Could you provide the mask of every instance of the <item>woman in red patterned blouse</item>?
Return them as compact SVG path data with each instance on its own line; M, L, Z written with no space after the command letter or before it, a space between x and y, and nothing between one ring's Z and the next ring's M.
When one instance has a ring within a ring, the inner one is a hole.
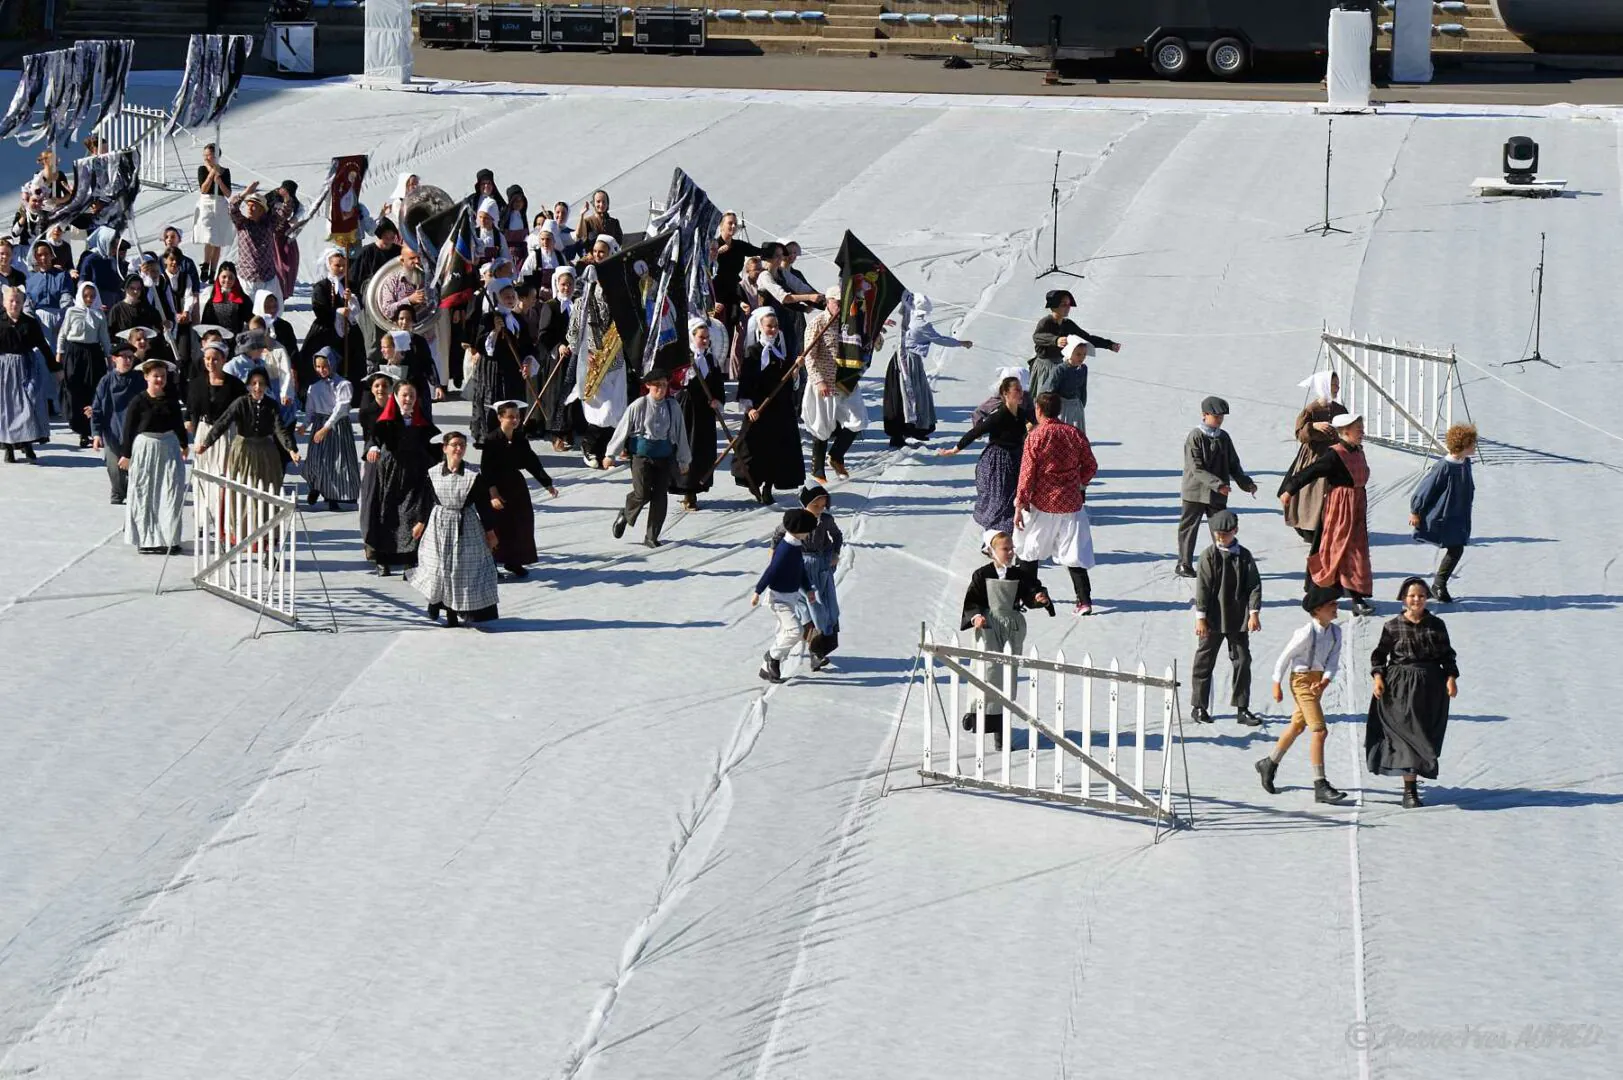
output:
M1092 615L1091 586L1088 571L1095 563L1089 521L1084 502L1085 488L1097 472L1097 463L1086 436L1070 425L1059 422L1060 400L1057 394L1047 393L1037 396L1038 427L1026 437L1015 501L1015 548L1020 563L1037 564L1050 557L1068 568L1076 593L1076 615Z

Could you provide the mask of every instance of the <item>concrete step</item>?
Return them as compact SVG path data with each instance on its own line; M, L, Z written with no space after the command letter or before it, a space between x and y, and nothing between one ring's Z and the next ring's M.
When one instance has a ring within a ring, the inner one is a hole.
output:
M861 31L873 32L878 24L876 19L848 18L831 18L823 23L825 34L833 34L837 33L841 36L860 36ZM858 34L847 34L846 31L854 31Z
M883 6L879 4L850 4L836 3L825 5L821 8L830 18L839 17L876 17L883 12Z

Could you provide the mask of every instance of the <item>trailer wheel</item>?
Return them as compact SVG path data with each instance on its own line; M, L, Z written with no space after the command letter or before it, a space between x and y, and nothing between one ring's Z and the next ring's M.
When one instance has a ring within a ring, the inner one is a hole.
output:
M1191 62L1190 47L1181 37L1169 36L1157 40L1150 51L1151 66L1155 73L1165 78L1175 78L1185 73Z
M1235 79L1247 69L1249 58L1247 50L1243 42L1233 37L1223 37L1212 42L1207 51L1206 58L1207 65L1212 74L1223 79Z

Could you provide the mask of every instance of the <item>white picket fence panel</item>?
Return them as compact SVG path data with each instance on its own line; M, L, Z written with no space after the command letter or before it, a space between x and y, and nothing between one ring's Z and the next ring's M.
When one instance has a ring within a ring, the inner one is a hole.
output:
M288 485L265 486L249 484L194 468L190 477L194 516L194 550L193 581L198 587L291 626L296 623L295 602L297 594L296 497Z
M138 172L143 187L174 191L190 191L193 187L186 182L184 165L173 139L166 136L170 117L165 110L126 103L118 113L107 118L95 128L95 134L103 139L109 153L133 148L138 151ZM170 170L169 159L172 155L175 169Z
M926 703L923 716L920 777L928 781L1146 817L1175 828L1187 824L1173 809L1172 765L1175 750L1181 745L1176 715L1178 683L1174 666L1159 676L1150 676L1141 662L1133 672L1123 672L1114 658L1106 668L1095 667L1089 654L1078 664L1068 664L1063 650L1044 661L1033 646L1023 655L963 647L955 633L950 644L938 644L926 629L919 645ZM994 780L986 766L987 698L1001 702L1005 729ZM976 704L971 763L966 768L961 738L964 694L980 688ZM1013 731L1025 728L1024 770L1014 764ZM1001 665L1001 687L986 683L987 665ZM1104 695L1103 726L1095 728L1095 694ZM945 756L936 742L937 715L945 722ZM1160 701L1152 706L1148 694L1160 689ZM1131 708L1123 711L1123 695L1131 693ZM946 680L945 701L937 681ZM1077 739L1068 734L1074 717ZM1159 734L1159 745L1151 749L1149 741Z
M1456 396L1463 407L1463 393L1458 374L1457 357L1452 349L1447 353L1327 332L1322 335L1331 368L1340 378L1340 403L1364 418L1364 438L1373 443L1424 454L1447 454L1443 436L1453 423Z

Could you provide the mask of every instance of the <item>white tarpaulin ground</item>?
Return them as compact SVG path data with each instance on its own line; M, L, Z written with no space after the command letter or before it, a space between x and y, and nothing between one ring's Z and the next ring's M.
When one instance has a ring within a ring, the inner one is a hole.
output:
M254 87L227 113L221 142L236 179L319 181L333 153L371 153L374 207L404 168L461 196L486 165L541 204L607 187L628 229L678 166L752 221L751 238L799 238L813 282L832 284L831 249L849 226L977 348L932 357L945 434L959 433L1002 365L1023 363L1044 290L1050 162L1062 150L1059 230L1083 324L1125 343L1094 362L1088 421L1102 469L1093 490L1098 618L1033 619L1034 643L1159 667L1192 652L1188 586L1171 575L1181 440L1207 393L1230 400L1230 428L1265 497L1239 500L1243 539L1261 559L1267 594L1254 705L1274 655L1297 622L1302 547L1271 501L1322 324L1458 350L1489 463L1477 468L1476 534L1446 614L1464 671L1439 780L1424 811L1400 811L1394 782L1356 769L1375 620L1350 627L1348 677L1331 691L1330 777L1361 800L1334 810L1313 805L1305 747L1282 767L1283 795L1264 796L1250 767L1280 728L1252 733L1229 719L1189 734L1196 826L1153 848L1144 823L944 791L877 793L919 623L950 630L976 555L972 459L889 452L870 434L834 499L848 538L839 669L766 691L754 672L772 625L746 604L773 520L724 481L701 513L673 516L666 547L650 553L607 535L626 481L553 459L563 496L540 506L540 570L501 591L502 619L487 632L432 629L401 579L368 576L349 515L306 515L342 634L280 632L252 640L253 615L190 588L179 560L153 595L160 563L124 548L99 461L54 441L41 467L0 470L0 1077L39 1080L312 1077L876 1078L881 1077L1610 1077L1620 1066L1622 755L1612 737L1620 683L1613 660L1623 594L1616 252L1623 249L1619 134L1612 120L1572 113L1376 115L1338 123L1333 213L1350 236L1303 236L1320 215L1323 119L1281 106L1007 108L873 98L859 108L816 96L484 91L423 94ZM1435 564L1404 522L1420 459L1372 450L1371 534L1383 616L1398 580ZM1514 133L1532 134L1571 198L1482 201L1467 191ZM1539 232L1550 234L1543 350L1562 370L1493 368L1523 351ZM144 233L190 213L186 197L142 203ZM912 783L917 726L904 733L894 781ZM302 611L322 626L321 588L307 563Z

